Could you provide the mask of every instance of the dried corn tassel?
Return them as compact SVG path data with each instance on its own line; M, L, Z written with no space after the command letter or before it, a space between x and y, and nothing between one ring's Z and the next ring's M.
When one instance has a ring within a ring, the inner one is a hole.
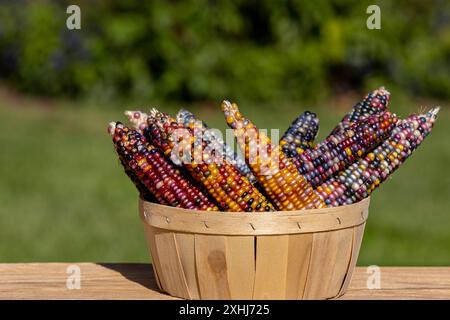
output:
M113 139L118 153L123 156L127 166L133 171L140 181L161 204L177 207L196 210L218 210L217 206L211 201L195 186L174 167L159 150L147 142L145 138L138 132L130 129L120 123L116 123L114 127Z
M416 115L412 115L403 120L399 120L396 126L392 131L388 139L366 156L343 171L337 176L330 179L318 187L316 191L327 204L333 207L357 202L367 197L403 163L421 143L424 139L431 131L440 108L435 108L424 114Z
M222 157L215 158L212 153L208 151L209 145L199 137L198 139L195 138L192 131L181 124L167 114L161 113L155 109L150 112L149 127L145 134L166 154L179 159L188 171L196 181L198 181L219 204L222 209L226 211L273 211L274 209L271 203L249 182L247 178L240 173L238 169ZM192 159L192 153L187 153L179 154L175 152L175 147L179 150L193 150L194 159ZM178 130L182 131L188 135L182 134L180 139ZM196 155L201 155L198 160Z
M280 141L280 145L284 153L289 157L294 157L300 154L304 151L312 148L319 129L319 120L316 114L309 111L305 111L294 120L291 125L283 135Z
M381 143L390 133L395 126L397 120L397 116L386 110L385 112L365 118L361 121L357 122L345 130L331 135L321 142L313 149L307 150L297 157L300 164L298 170L311 184L315 188L320 185L329 178L338 172L343 170Z
M342 132L348 128L354 123L366 117L380 113L386 111L388 107L390 99L390 93L383 87L381 87L369 93L360 101L355 105L354 105L352 109L331 132L330 135L340 132Z
M316 195L312 188L306 180L298 171L292 160L283 153L280 146L272 148L270 140L265 133L259 131L254 124L240 113L236 104L232 104L225 100L222 104L222 108L228 125L233 129L239 145L245 156L246 163L251 169L269 198L278 210L294 210L310 208L320 208L325 206L324 202Z
M256 179L252 173L250 169L242 158L236 154L232 148L224 142L222 136L214 130L209 129L207 125L202 121L196 118L194 114L187 110L181 109L178 113L176 117L177 121L186 127L193 131L196 129L200 130L203 136L203 140L214 149L222 154L222 156L226 157L227 161L236 167L251 183L255 183Z
M133 126L138 132L143 133L143 132L148 126L147 122L148 116L147 114L141 111L135 110L137 111L130 111L128 110L124 112L124 114L132 124Z

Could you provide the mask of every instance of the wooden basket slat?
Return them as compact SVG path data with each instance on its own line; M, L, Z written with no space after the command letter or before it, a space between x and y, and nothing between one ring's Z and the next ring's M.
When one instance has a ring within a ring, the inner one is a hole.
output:
M185 276L188 289L188 294L190 298L196 300L200 299L196 269L195 260L195 237L193 234L183 233L175 233L176 242L183 271Z
M160 289L158 290L164 291L159 278L155 265L152 262L152 267L154 275L155 275L155 279L157 286ZM151 252L150 255L151 257Z
M221 236L197 234L195 236L195 255L197 276L200 292L200 297L203 299L231 299L227 269L226 246L227 240L225 236Z
M162 270L156 246L155 236L155 232L156 228L146 224L144 224L144 229L149 251L150 251L150 255L152 259L152 264L159 289L168 293L168 289L162 277Z
M292 235L289 237L288 252L287 278L286 281L286 299L296 300L298 299L302 299L306 283L308 272L313 239L313 233L308 233L306 234L302 234Z
M231 299L247 300L252 299L253 295L255 272L255 237L251 236L228 236L227 239L226 249L227 271L227 275L229 283L230 295Z
M161 265L162 277L169 293L175 296L190 299L187 281L183 270L174 232L168 231L159 231L155 233L155 241L160 264Z
M328 295L331 298L337 297L341 289L345 279L351 259L352 250L353 234L353 228L348 228L332 232L336 237L334 241L336 250L336 257L334 261L334 267L332 270L332 275L329 288Z
M253 299L285 299L286 293L286 286L288 259L289 237L288 235L276 235L272 236L258 236L256 239L256 269L254 289Z
M312 251L304 297L306 299L328 299L337 296L341 288L349 263L351 256L353 233L353 228L349 228L335 231L314 233L313 240Z
M161 268L157 254L156 246L155 242L154 233L154 227L148 224L144 223L144 230L149 252L152 259L152 266L155 276L156 281L158 288L162 291L167 291L163 282L159 275L161 275ZM144 205L145 207L145 202L139 199L138 203L139 211L142 215L145 210Z
M339 296L343 295L346 291L350 283L351 278L357 262L361 245L365 227L365 223L360 225L353 228L353 233L352 250L351 257L347 272L342 286L340 291L338 295Z

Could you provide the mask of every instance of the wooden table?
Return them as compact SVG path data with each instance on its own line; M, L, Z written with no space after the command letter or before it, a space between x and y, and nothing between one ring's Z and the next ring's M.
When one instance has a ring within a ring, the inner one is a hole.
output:
M151 264L119 264L97 263L30 263L26 264L0 264L0 299L175 299L158 291ZM381 267L380 279L381 289L367 289L367 280L370 275L365 267L358 267L355 272L348 291L341 299L450 299L450 267ZM80 274L80 289L76 289L78 283L76 279L78 270Z

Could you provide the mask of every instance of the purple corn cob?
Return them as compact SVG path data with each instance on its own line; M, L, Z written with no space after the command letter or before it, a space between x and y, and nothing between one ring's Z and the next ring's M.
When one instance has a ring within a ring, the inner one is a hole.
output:
M299 161L296 164L299 171L310 183L315 188L319 186L329 178L350 165L381 143L390 133L397 121L396 115L388 111L368 117L354 124L344 131L333 134L328 137L323 141L316 145L314 149L307 150L295 158Z
M316 191L326 204L333 207L357 202L367 197L383 182L396 171L400 167L431 131L435 122L439 108L435 108L426 113L418 115L414 114L403 120L399 120L396 126L392 131L388 139L370 153L334 177L330 179L317 188Z
M313 147L314 140L318 134L319 126L319 120L316 114L309 111L305 111L294 120L289 128L285 132L280 140L280 146L282 147L282 151L289 157L294 157Z
M353 106L352 110L347 114L344 117L338 124L331 132L330 135L340 132L342 132L349 128L352 124L363 119L368 116L373 115L386 111L388 107L390 99L390 93L383 87L381 87L367 94L363 99Z

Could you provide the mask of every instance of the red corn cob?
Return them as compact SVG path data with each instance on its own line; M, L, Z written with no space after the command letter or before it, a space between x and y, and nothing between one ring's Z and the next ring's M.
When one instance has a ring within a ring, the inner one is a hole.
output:
M155 109L150 112L149 127L146 131L146 135L167 155L169 155L182 163L195 180L202 184L211 196L218 202L222 209L229 211L273 211L274 209L272 205L236 168L225 159L221 158L220 161L215 161L210 153L206 151L207 145L204 141L196 141L191 131L178 122L167 114L161 113ZM182 150L194 150L197 154L201 155L201 159L195 159L195 153L193 161L191 154L187 155L185 154L181 157L173 151L177 146ZM183 130L188 134L183 139L175 141L175 135L178 130Z
M149 127L149 123L152 123L152 120L149 115L141 111L125 111L124 113L137 131L145 135L146 131L148 134ZM195 184L195 182L192 178L190 174L186 171L187 170L179 165L181 164L177 162L177 159L172 159L173 164L177 165L177 166L183 175L190 179L193 184ZM205 194L209 193L200 186L200 191ZM163 139L158 139L159 143L163 143ZM156 136L154 134L152 139L156 140ZM159 134L158 129L155 134Z
M127 176L130 178L137 189L140 195L140 197L148 201L156 202L156 199L139 179L134 172L128 165L126 159L129 158L129 152L123 149L116 149L117 154L118 152L119 160ZM113 122L108 125L108 133L112 136L114 135L116 123Z
M127 166L133 171L140 181L161 204L177 207L196 210L218 210L214 203L209 200L205 195L185 177L166 159L164 155L153 146L147 142L143 136L135 130L131 130L120 123L116 123L114 129L113 139L118 153L124 155Z
M306 180L298 171L292 160L283 153L280 146L271 147L271 142L265 133L259 131L255 125L241 114L236 104L232 104L227 101L223 101L222 107L227 123L233 129L239 145L245 156L246 163L251 169L269 198L279 210L294 210L310 208L320 208L325 206L324 202L315 194L311 186ZM263 172L264 168L268 168L266 172Z
M318 187L316 191L329 206L338 206L357 202L367 197L384 181L395 172L420 144L431 131L440 108L434 108L425 114L417 115L412 115L403 120L399 120L396 126L392 131L389 137L379 146L360 160L341 172L337 176L330 179Z

